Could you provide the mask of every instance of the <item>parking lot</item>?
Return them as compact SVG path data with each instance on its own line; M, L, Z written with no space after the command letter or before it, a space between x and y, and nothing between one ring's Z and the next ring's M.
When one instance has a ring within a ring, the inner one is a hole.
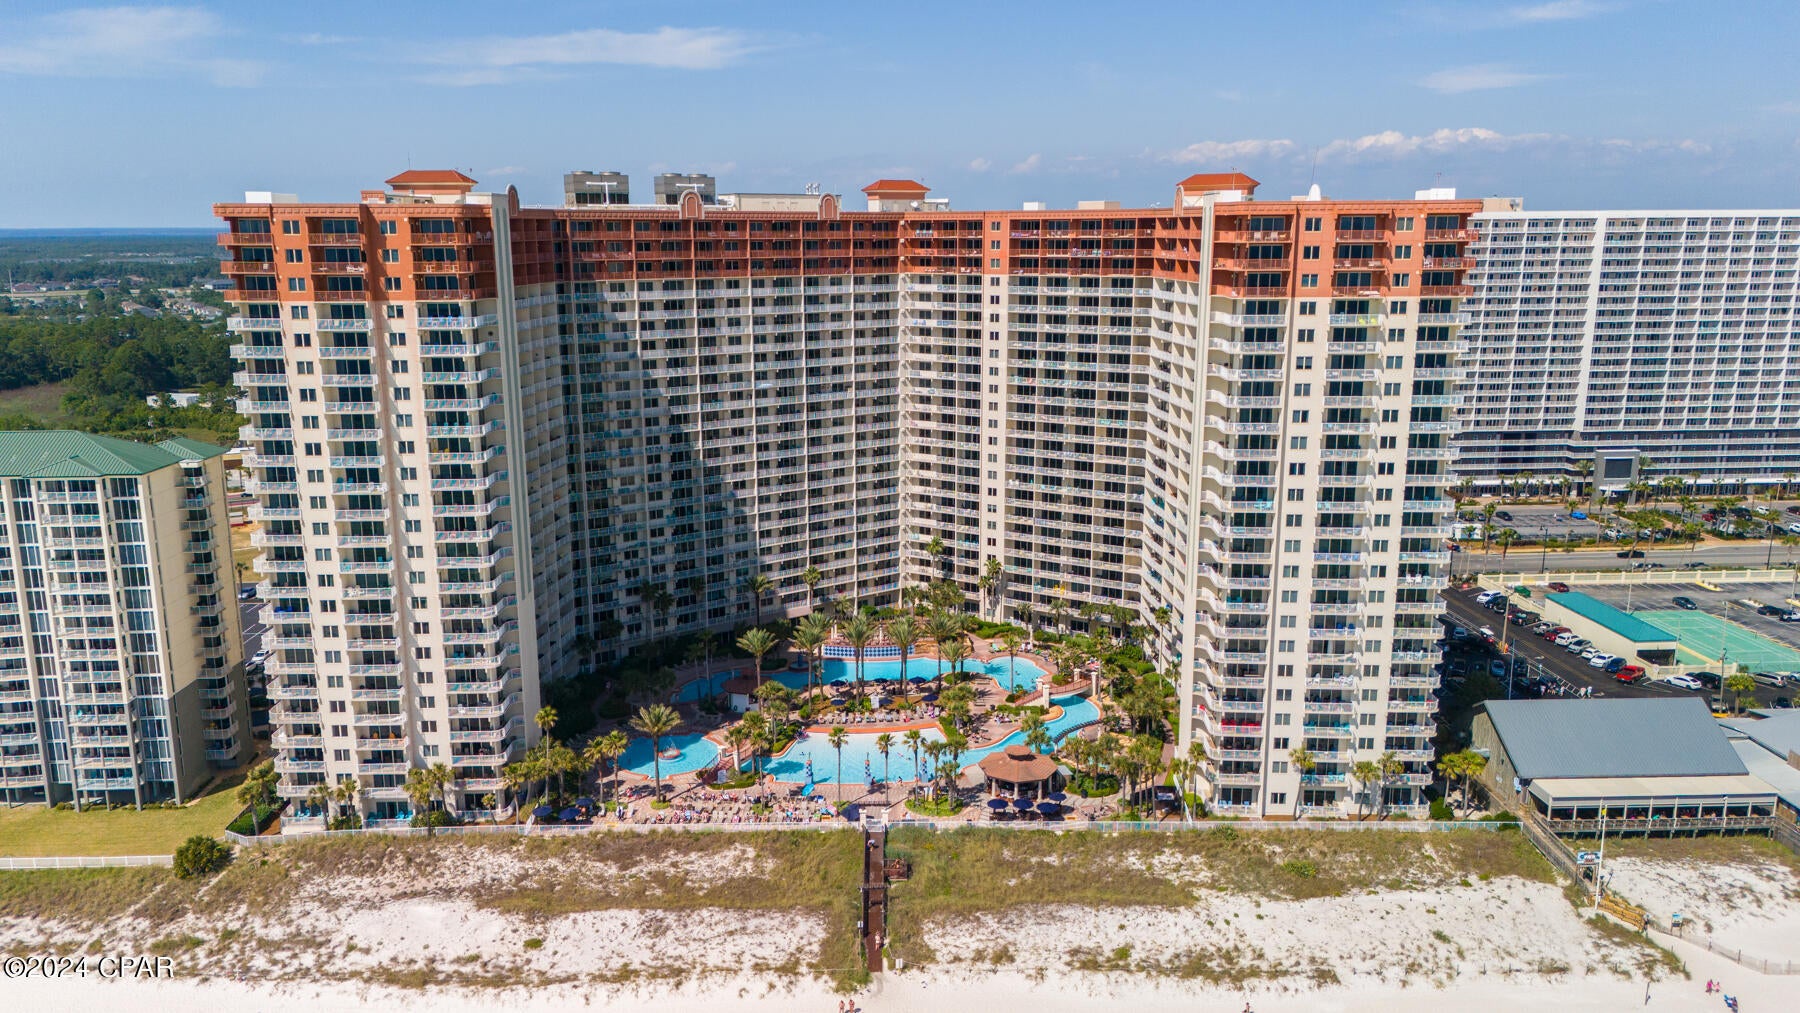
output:
M1716 592L1689 583L1646 586L1580 586L1582 592L1669 630L1681 640L1682 662L1717 666L1721 650L1725 652L1727 663L1740 663L1753 671L1800 671L1800 623L1785 623L1774 617L1761 615L1745 600L1786 608L1794 587L1790 582L1724 583ZM1686 597L1699 607L1694 611L1681 610L1672 602L1675 597Z
M1524 659L1528 674L1567 687L1568 692L1594 696L1632 697L1686 695L1684 691L1661 685L1621 683L1602 670L1590 667L1580 657L1529 633L1528 628L1512 624L1505 634L1508 656ZM1449 621L1473 631L1488 627L1499 633L1503 625L1499 615L1480 606L1474 600L1477 591L1450 590L1444 593ZM1498 644L1474 652L1483 662L1499 657Z

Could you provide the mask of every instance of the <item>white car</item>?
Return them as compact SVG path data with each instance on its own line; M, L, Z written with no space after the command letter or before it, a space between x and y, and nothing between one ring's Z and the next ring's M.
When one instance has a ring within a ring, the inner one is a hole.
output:
M1588 660L1589 667L1600 669L1604 668L1613 660L1613 656L1603 653L1597 653Z
M1567 647L1579 639L1575 633L1565 633L1557 636L1553 642L1556 646Z
M1479 636L1490 642L1495 641L1498 635L1491 627L1484 626L1479 628L1478 632Z
M1502 596L1502 592L1493 590L1489 590L1478 594L1475 599L1478 604L1485 605L1494 600Z
M1584 661L1593 659L1599 657L1604 657L1604 652L1590 646L1583 649L1579 655Z
M1702 691L1705 687L1696 679L1687 675L1677 675L1664 680L1667 684L1680 689L1694 691Z
M1581 655L1591 647L1591 642L1585 639L1579 637L1570 641L1565 647L1570 653L1574 654Z
M259 667L265 664L269 657L271 652L267 650L260 650L251 656L247 663L248 667Z

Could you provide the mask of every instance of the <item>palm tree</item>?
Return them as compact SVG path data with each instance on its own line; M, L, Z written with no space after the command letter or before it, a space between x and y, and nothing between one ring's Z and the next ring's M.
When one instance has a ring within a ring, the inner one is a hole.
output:
M331 803L334 796L333 787L323 782L311 786L305 798L309 805L318 808L327 826L329 822Z
M922 733L917 729L910 729L903 733L902 742L911 749L915 762L915 780L922 780L922 771L920 767L920 754L923 741Z
M760 689L762 683L762 664L764 656L775 648L776 642L774 635L758 626L747 631L736 640L737 648L751 655L754 659L755 669L754 687Z
M754 625L761 626L760 612L763 598L774 588L774 582L767 576L759 572L752 575L744 581L742 588L745 594L751 596L754 612Z
M859 611L843 624L841 631L846 641L852 649L855 668L855 683L859 695L863 690L863 674L864 652L873 637L875 630L874 624L866 614Z
M940 612L931 616L927 624L927 631L936 644L938 653L937 682L940 689L942 685L943 669L943 655L944 645L952 639L960 639L962 635L960 620L948 613Z
M261 830L263 810L273 803L279 776L274 767L273 761L264 761L249 772L237 791L236 800L251 810L252 818L251 830L253 835Z
M951 664L953 671L958 675L960 683L961 673L960 665L971 656L971 652L968 642L960 633L939 645L938 650L940 660ZM940 684L942 678L940 672Z
M596 628L596 649L600 643L610 644L624 633L624 625L618 620L609 615L599 621Z
M1025 744L1034 751L1044 755L1050 753L1053 742L1042 715L1035 712L1028 712L1022 722L1021 730L1023 731Z
M554 707L546 705L540 708L534 716L534 723L539 729L546 742L553 742L549 734L556 723L559 716Z
M886 629L888 639L899 649L901 665L900 673L903 681L907 676L907 665L910 653L919 638L919 629L911 616L903 616L889 622Z
M660 740L680 725L681 719L674 709L665 704L658 703L640 709L629 723L631 728L651 739L656 797L661 799L660 754Z
M749 741L751 737L751 729L743 723L735 723L725 731L724 736L726 743L733 749L733 769L741 768L743 763L742 752L743 748Z
M804 653L807 661L807 680L806 689L810 693L813 687L813 677L819 652L829 636L830 625L824 614L812 613L802 619L796 626L790 638L792 645Z
M431 765L428 769L428 773L435 788L441 805L447 812L450 808L448 802L448 790L458 779L454 769L441 761Z
M1016 656L1023 642L1021 634L1016 630L1009 629L1002 632L1000 641L1005 650L1009 660L1008 678L1008 685L1016 684Z
M1726 676L1722 683L1722 688L1732 694L1732 708L1734 712L1741 712L1741 701L1743 696L1754 693L1756 684L1751 676L1740 671Z
M1593 498L1593 491L1590 480L1594 467L1594 463L1590 458L1576 461L1575 468L1580 477L1580 484L1587 492L1591 503Z
M949 551L948 547L942 538L934 535L927 543L925 549L927 553L941 569Z
M1004 574L1004 561L998 557L989 557L984 564L984 572L978 581L978 586L988 601L988 613L991 617L995 612L995 607L998 602L998 590Z
M629 746L629 737L623 730L614 729L590 742L584 753L584 758L592 765L596 767L596 779L600 794L600 800L603 804L606 800L606 786L602 777L604 765L611 764L616 774L618 760Z
M1502 530L1495 536L1495 540L1501 549L1501 560L1505 559L1508 549L1519 538L1519 532L1509 527Z
M1492 529L1492 522L1495 514L1499 508L1497 503L1489 502L1483 506L1481 512L1484 520L1482 533L1483 541L1483 554L1485 555L1489 552L1490 536Z
M430 803L435 792L429 773L424 769L415 767L408 770L403 787L404 792L413 806L415 817L424 817L430 810ZM428 837L432 835L433 831L432 821L425 819Z
M361 789L360 784L355 778L346 775L341 777L331 792L333 801L340 807L349 807L354 809L360 819L360 808L359 801Z
M1377 783L1381 777L1380 767L1373 761L1360 759L1351 765L1351 776L1363 789L1357 794L1359 819L1366 813L1369 788Z
M875 747L882 757L884 762L883 777L884 786L890 782L890 751L894 743L894 737L891 733L883 732L875 738Z
M1388 750L1381 753L1375 762L1380 783L1379 811L1385 813L1387 802L1386 788L1393 781L1407 772L1404 764L1393 750Z
M808 605L809 611L813 606L815 599L816 588L823 578L823 574L817 566L809 563L801 576L802 581L808 589Z
M837 764L837 774L836 781L840 787L844 783L842 777L842 750L847 741L847 733L845 727L841 725L834 725L828 730L827 741L836 750Z
M1314 754L1303 746L1298 746L1290 750L1289 757L1294 769L1303 775L1303 782L1305 776L1312 774L1316 767L1316 760Z
M669 613L676 604L676 598L665 588L657 587L650 600L650 604L657 614L659 623L666 626Z
M744 728L746 741L751 746L751 772L754 777L759 774L758 761L761 750L772 743L769 722L760 710L747 713L737 727Z

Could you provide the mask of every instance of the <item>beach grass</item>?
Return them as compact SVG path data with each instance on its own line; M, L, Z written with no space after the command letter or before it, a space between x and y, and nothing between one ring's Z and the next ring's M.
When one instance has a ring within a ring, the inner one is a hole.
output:
M231 791L240 777L222 780L204 796L182 807L148 807L140 811L128 808L76 811L52 809L37 805L0 810L0 857L167 855L192 835L221 836L228 822L241 810Z
M1710 865L1741 864L1753 865L1778 864L1800 876L1800 857L1772 838L1763 836L1709 836L1692 837L1616 837L1606 841L1608 857L1625 857L1674 862L1698 862Z
M1211 891L1275 900L1303 900L1364 892L1435 888L1502 876L1554 883L1553 869L1517 831L1382 832L1244 831L1226 828L1189 833L1072 831L1063 834L970 828L939 832L917 828L896 828L889 836L889 855L911 861L912 878L892 886L890 904L890 939L905 952L929 952L922 938L931 922L1043 905L1103 907L1184 907Z

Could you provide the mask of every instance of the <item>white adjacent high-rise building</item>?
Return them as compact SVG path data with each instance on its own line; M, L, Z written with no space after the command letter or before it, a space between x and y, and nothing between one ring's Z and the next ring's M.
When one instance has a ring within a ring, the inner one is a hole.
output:
M1473 293L1463 306L1470 316L1466 414L1457 471L1483 490L1520 480L1540 488L1593 478L1601 490L1619 491L1634 481L1674 481L1697 491L1792 484L1800 465L1800 210L1726 211L1503 211L1477 214Z
M0 432L0 798L7 803L139 804L190 799L221 768L233 768L253 755L230 541L223 449L181 437L150 445L72 432Z

